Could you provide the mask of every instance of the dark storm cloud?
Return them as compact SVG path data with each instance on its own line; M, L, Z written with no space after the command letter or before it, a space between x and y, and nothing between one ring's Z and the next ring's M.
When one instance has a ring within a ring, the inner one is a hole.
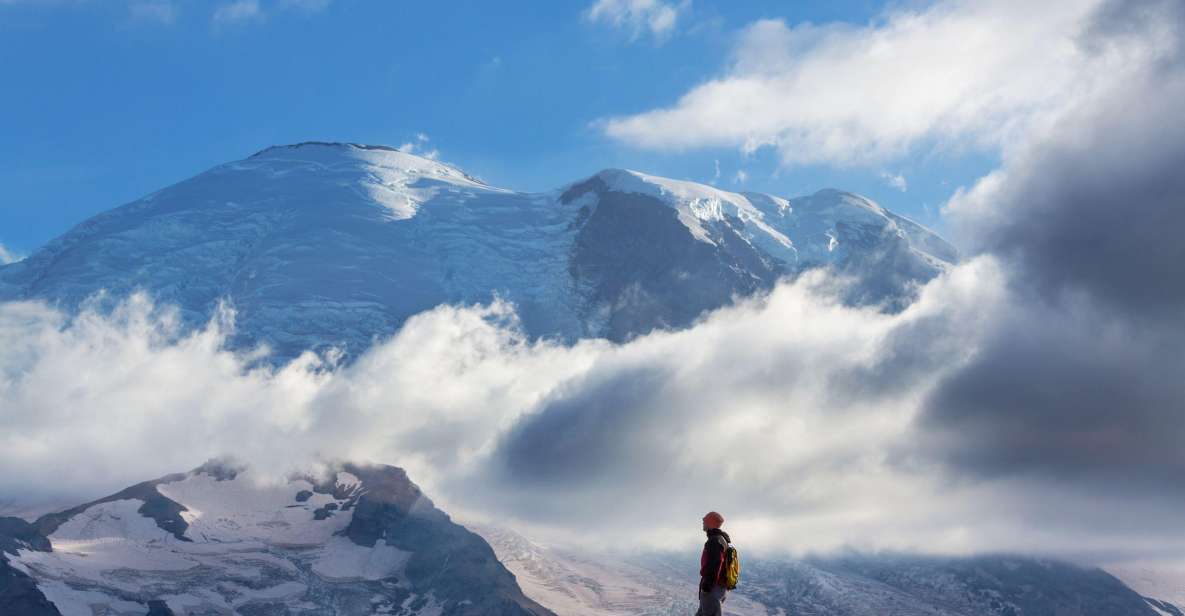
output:
M1014 260L1022 270L1022 281L1049 297L1068 291L1084 291L1124 312L1175 317L1185 305L1185 122L1180 111L1185 97L1185 73L1182 69L1185 4L1175 1L1141 1L1108 4L1096 17L1085 38L1087 46L1101 50L1119 38L1146 37L1164 50L1149 72L1137 76L1103 99L1101 106L1063 119L1049 138L1008 165L1006 187L995 198L993 223L972 228L981 249Z
M1152 32L1170 39L1180 37L1185 25L1185 5L1177 0L1109 0L1098 7L1080 38L1080 44L1091 53L1100 54L1117 44L1134 40L1145 41ZM1166 65L1180 64L1185 57L1178 53L1170 53L1156 59L1159 64Z
M1023 312L1003 318L973 361L942 383L929 399L923 425L937 453L964 469L992 476L1033 473L1111 483L1117 481L1166 486L1185 495L1185 416L1185 334L1172 328L1145 327L1125 321L1108 312L1062 304L1047 306L1029 305Z
M942 457L975 474L1037 473L1107 483L1113 489L1153 483L1182 496L1185 467L1185 126L1180 109L1185 96L1185 73L1181 69L1184 7L1178 1L1110 3L1098 13L1084 40L1098 54L1119 37L1145 37L1162 55L1095 105L1062 119L1048 135L1008 161L998 184L972 198L981 201L953 209L968 235L979 239L979 251L999 257L1009 270L1015 305L997 318L972 362L941 383L928 400L921 425Z
M650 428L662 411L662 399L669 374L664 366L627 366L607 374L595 373L585 382L570 388L548 402L540 412L521 421L505 441L502 451L508 469L518 480L543 483L561 483L570 486L594 480L601 475L627 469L637 457L633 452L648 449L648 444L637 440L649 440Z

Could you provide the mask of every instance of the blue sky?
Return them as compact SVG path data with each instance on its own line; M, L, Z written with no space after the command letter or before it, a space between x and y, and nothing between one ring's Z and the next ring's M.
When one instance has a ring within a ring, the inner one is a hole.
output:
M809 22L861 28L885 24L888 8L877 2L653 2L674 11L674 23L657 30L625 13L592 15L593 1L424 3L347 0L282 0L187 2L180 0L0 0L0 131L5 145L0 150L0 245L24 255L92 215L273 144L323 140L399 145L423 133L440 157L498 186L531 191L552 189L607 167L629 167L653 173L790 196L834 186L866 194L891 208L942 229L939 210L958 186L970 184L998 163L993 147L937 149L924 137L904 150L875 160L786 162L774 146L747 152L731 143L657 148L608 135L603 120L671 106L695 86L728 73L749 27L762 19L780 20L792 28Z

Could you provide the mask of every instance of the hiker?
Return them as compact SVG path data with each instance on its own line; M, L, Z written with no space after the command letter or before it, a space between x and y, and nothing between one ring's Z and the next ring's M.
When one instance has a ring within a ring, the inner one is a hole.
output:
M701 557L700 579L698 592L700 607L695 616L721 616L727 590L726 575L726 557L731 541L727 533L720 529L724 521L722 514L712 511L704 516L702 527L708 536Z

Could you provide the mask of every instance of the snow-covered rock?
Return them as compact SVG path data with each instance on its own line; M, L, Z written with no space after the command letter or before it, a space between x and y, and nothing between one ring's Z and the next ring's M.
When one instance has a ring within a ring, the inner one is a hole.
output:
M817 266L830 266L855 279L849 300L897 307L907 301L915 284L928 280L957 259L955 250L933 233L858 196L831 190L792 200L752 193L740 194L624 170L607 170L555 192L528 194L491 187L449 165L379 146L309 143L267 149L246 159L226 164L86 221L20 262L0 267L0 300L45 299L71 310L100 293L115 301L140 288L178 308L189 324L205 323L225 299L236 309L235 346L267 343L281 360L307 349L343 348L351 358L398 327L411 315L443 303L488 302L496 295L515 303L525 331L533 336L629 338L658 328L687 326L701 313L770 287L778 279Z
M543 616L552 614L526 597L483 539L455 524L411 483L401 469L385 466L340 465L323 478L304 476L277 483L254 477L250 471L223 464L209 464L193 471L139 484L112 496L28 523L9 517L0 528L0 577L12 577L22 593L8 602L0 590L0 612L7 614L22 602L24 613L65 615L170 613L177 614L316 614L489 615Z

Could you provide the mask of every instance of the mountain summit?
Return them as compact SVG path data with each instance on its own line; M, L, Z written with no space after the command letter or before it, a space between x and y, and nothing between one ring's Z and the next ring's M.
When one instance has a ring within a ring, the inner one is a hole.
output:
M550 193L522 193L493 187L447 164L380 146L315 142L269 148L243 160L231 162L87 220L22 261L0 268L0 300L43 299L72 310L101 291L116 299L140 288L179 308L187 323L205 323L224 299L238 311L234 346L267 343L281 360L309 349L338 347L355 357L377 337L394 332L409 316L443 303L489 302L496 295L515 303L525 331L531 336L604 337L620 341L657 329L685 327L703 312L771 287L777 280L817 266L829 266L854 279L848 301L898 307L908 302L912 289L956 261L958 252L934 233L859 196L834 190L788 199L756 193L732 193L709 186L614 168Z

